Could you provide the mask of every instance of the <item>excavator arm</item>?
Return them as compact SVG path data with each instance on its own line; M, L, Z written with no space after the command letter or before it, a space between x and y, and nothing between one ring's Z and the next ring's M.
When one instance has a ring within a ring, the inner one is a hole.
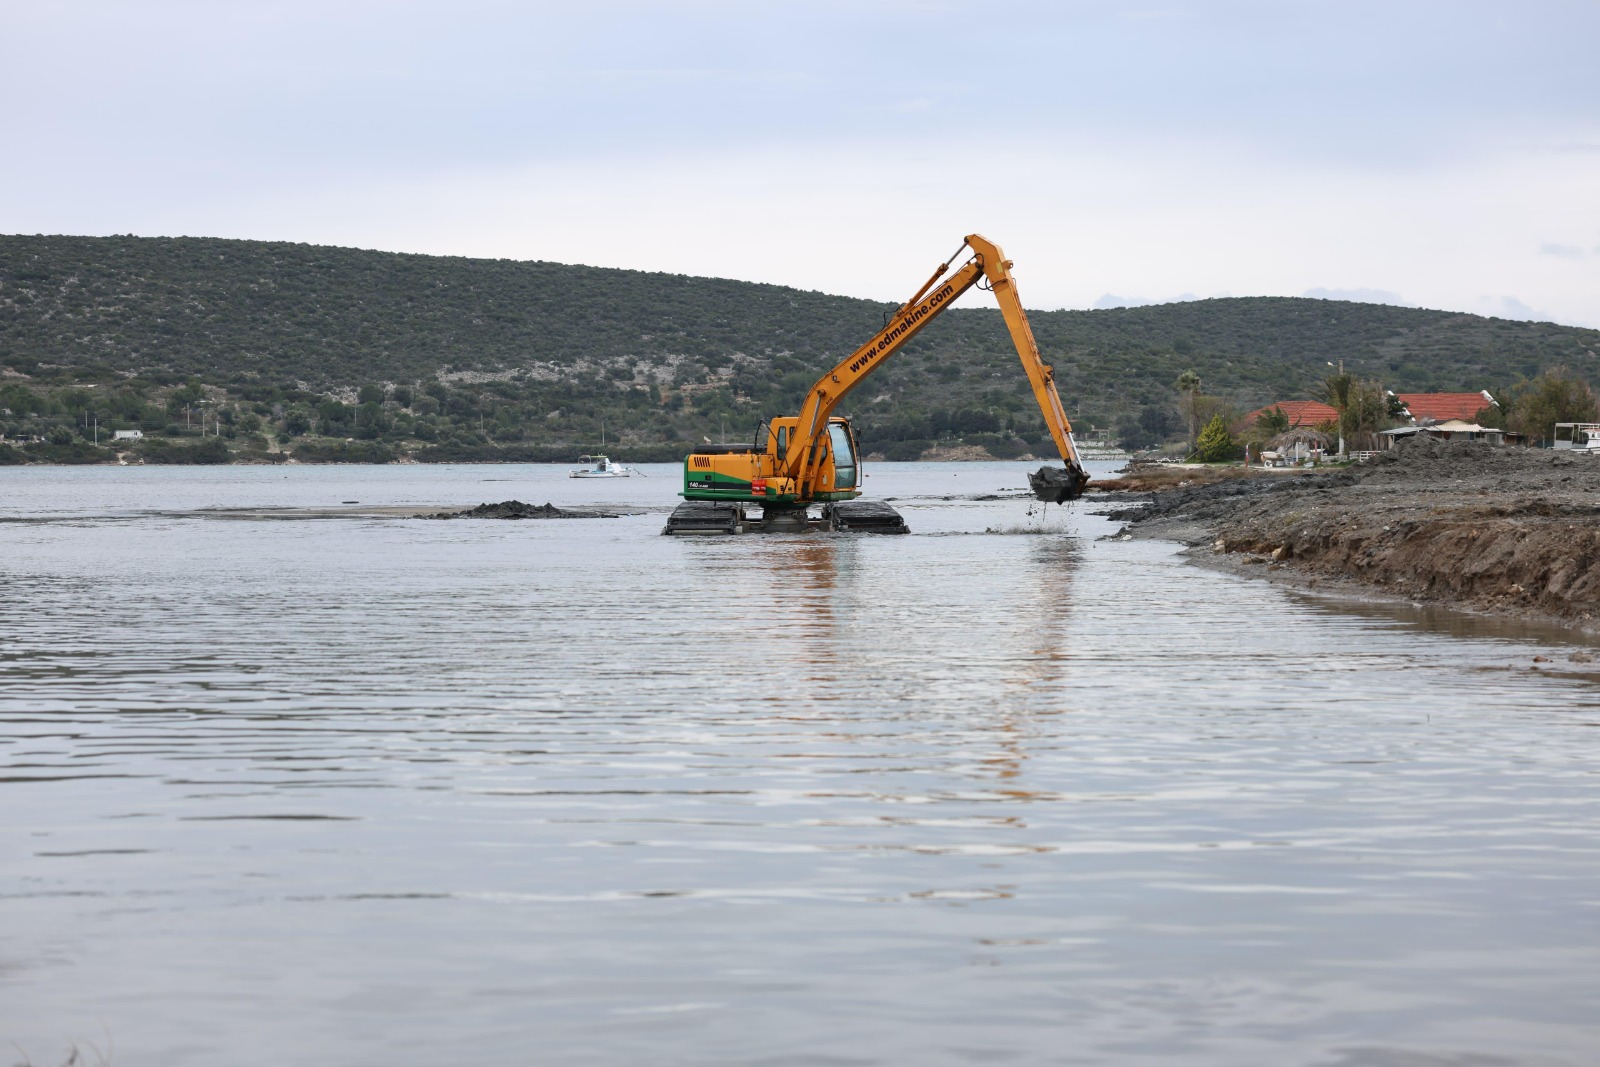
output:
M979 235L968 235L957 253L938 267L928 281L898 309L879 333L814 382L803 404L796 433L784 458L788 475L794 478L802 499L811 497L817 475L817 451L831 416L846 395L908 343L910 339L975 284L986 279L995 296L1050 433L1066 465L1066 470L1043 468L1029 479L1037 497L1058 502L1077 497L1089 479L1082 467L1068 421L1054 385L1052 369L1041 357L1009 270L1011 264L996 245ZM951 265L967 247L973 256L951 274Z
M1053 440L1066 466L1064 471L1046 467L1030 475L1030 484L1037 498L1060 503L1080 496L1089 479L1082 466L1068 420L1054 383L1053 368L1042 359L1010 272L1011 263L995 244L974 233L965 239L981 262Z

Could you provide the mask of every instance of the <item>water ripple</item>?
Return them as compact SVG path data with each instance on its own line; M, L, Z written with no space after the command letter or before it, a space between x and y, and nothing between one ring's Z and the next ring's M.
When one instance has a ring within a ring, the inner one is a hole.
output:
M12 815L0 840L7 937L0 951L0 1036L43 1049L103 1018L129 1063L437 1062L952 1063L973 1061L1311 1065L1588 1062L1600 1032L1583 992L1600 986L1600 687L1559 634L1401 609L1335 606L1185 566L1164 544L1099 540L1107 521L1069 507L1039 537L961 536L1028 523L1023 502L976 500L1018 476L1008 465L875 466L885 493L905 498L914 536L673 541L655 535L676 483L669 468L625 490L656 511L598 524L227 521L182 516L185 508L463 503L481 469L359 470L8 472L0 562L0 801ZM622 487L567 484L558 470L507 467L497 495L580 504Z

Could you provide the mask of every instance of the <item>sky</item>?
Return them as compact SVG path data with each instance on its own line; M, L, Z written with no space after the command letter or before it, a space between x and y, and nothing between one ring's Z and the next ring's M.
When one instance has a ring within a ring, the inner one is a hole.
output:
M973 231L1004 247L1029 308L1086 308L1222 296L1310 294L1600 327L1600 0L1395 0L1170 2L866 0L583 0L503 2L0 0L0 233L187 235L296 241L420 253L554 261L737 278L885 300L903 299Z

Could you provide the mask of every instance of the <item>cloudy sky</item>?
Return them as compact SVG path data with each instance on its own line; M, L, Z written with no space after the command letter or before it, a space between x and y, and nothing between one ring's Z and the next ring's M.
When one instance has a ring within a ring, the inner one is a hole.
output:
M1600 326L1600 1L1385 0L946 2L935 0L408 1L0 0L0 80L6 103L0 134L0 232L219 236L299 241L427 253L551 260L734 277L884 299L901 299L970 232L984 233L1008 250L1029 307L1085 307L1223 295L1321 295Z

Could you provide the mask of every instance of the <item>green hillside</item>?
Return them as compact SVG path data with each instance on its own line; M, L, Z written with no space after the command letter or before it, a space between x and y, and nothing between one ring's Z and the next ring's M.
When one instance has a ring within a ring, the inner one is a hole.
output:
M309 436L364 442L368 459L398 450L427 450L426 459L470 455L492 445L527 458L567 458L600 445L602 428L618 454L674 456L685 440L744 438L761 415L791 412L815 375L859 344L881 325L891 305L755 283L547 263L420 256L281 243L193 238L0 237L0 410L0 427L18 435L63 426L142 429L175 438L208 419L226 438L268 448ZM1117 310L1030 312L1035 333L1075 420L1143 439L1177 429L1173 381L1183 369L1199 373L1206 391L1241 409L1307 394L1332 360L1398 391L1497 389L1559 363L1600 381L1600 331L1386 306L1286 298L1240 298ZM936 440L979 442L999 456L1037 448L1043 428L997 311L978 293L928 327L911 347L849 399L868 448L909 457Z

